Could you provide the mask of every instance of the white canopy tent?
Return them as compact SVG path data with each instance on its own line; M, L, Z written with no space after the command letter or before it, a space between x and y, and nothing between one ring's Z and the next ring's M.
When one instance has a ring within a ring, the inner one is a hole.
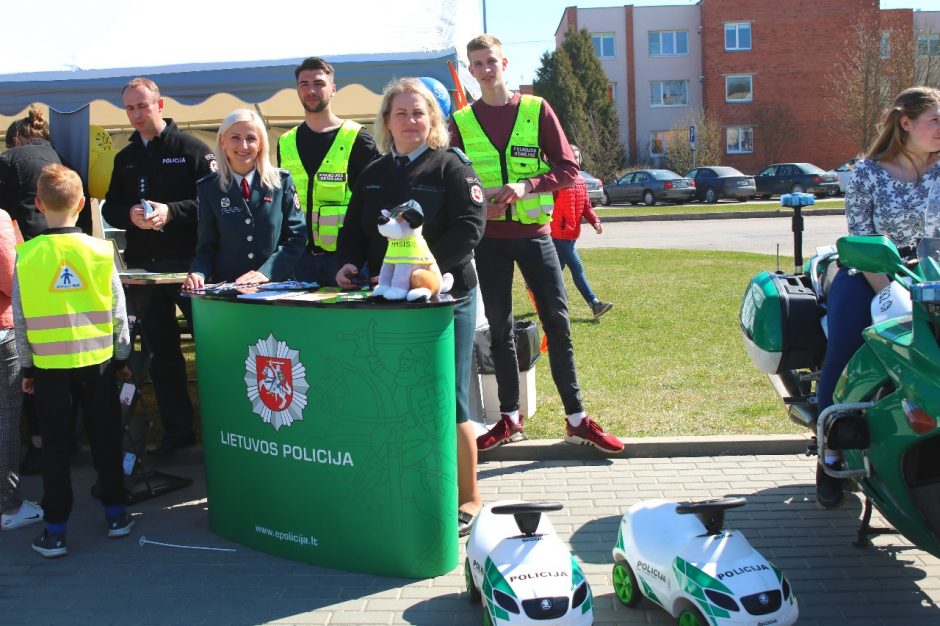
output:
M40 102L50 107L53 139L62 156L82 174L87 172L89 122L120 123L122 113L107 106L122 107L120 89L134 75L152 78L169 100L166 115L184 123L216 121L241 103L254 104L269 120L302 116L295 95L277 93L295 87L293 69L305 56L324 56L336 69L337 97L338 114L347 118L371 115L369 94L378 94L391 78L401 76L430 76L453 88L447 60L465 69L465 42L482 31L482 19L478 0L414 0L397 6L378 0L349 0L328 3L288 0L271 5L245 0L204 1L167 0L151 5L115 0L81 3L70 0L48 0L41 6L47 18L33 28L9 28L0 39L0 116L20 116L30 103Z

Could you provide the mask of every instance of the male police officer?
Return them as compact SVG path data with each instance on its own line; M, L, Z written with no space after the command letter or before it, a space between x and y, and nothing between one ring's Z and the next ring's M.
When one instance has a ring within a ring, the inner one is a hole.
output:
M129 144L116 155L112 177L103 211L104 218L112 225L126 230L125 260L129 265L155 272L186 272L194 255L197 237L196 181L215 170L214 156L202 142L179 131L172 120L162 118L164 103L156 84L145 78L134 78L123 89L122 96L128 118L135 129ZM164 456L177 449L194 443L193 410L187 389L187 373L180 347L180 335L176 312L177 305L190 320L189 300L180 296L178 284L153 288L147 310L143 312L144 332L152 354L150 373L164 429L164 438L160 445L148 452L153 455Z
M481 452L517 439L523 430L523 417L519 413L519 382L513 332L512 285L513 265L517 263L537 304L538 313L547 337L552 376L566 412L566 442L592 446L609 453L621 452L623 445L617 437L606 432L585 413L575 367L566 294L558 257L550 236L553 191L571 185L580 171L560 124L548 103L540 98L511 93L502 78L508 63L497 38L484 34L468 42L469 71L481 86L482 98L454 114L451 130L454 145L464 148L482 182L487 202L487 224L484 236L474 252L485 313L491 329L491 344L502 419L476 442Z
M290 171L306 214L308 242L306 250L295 268L297 279L334 286L337 269L335 260L336 240L344 218L356 177L378 154L372 136L359 124L350 120L344 121L331 111L331 101L336 92L333 67L322 58L312 57L304 60L295 70L298 97L305 111L305 122L283 134L278 142L278 165Z

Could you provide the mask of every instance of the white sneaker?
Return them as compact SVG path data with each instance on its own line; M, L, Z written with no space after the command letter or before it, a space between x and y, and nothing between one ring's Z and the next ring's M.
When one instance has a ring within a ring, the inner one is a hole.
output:
M14 514L3 514L0 517L0 528L5 531L12 530L27 526L42 521L44 513L42 508L35 502L24 500L18 512Z

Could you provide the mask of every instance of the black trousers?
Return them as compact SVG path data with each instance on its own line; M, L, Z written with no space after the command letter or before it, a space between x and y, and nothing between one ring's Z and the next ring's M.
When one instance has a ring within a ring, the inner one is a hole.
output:
M176 315L176 306L180 308L192 328L191 304L188 298L180 295L180 285L159 285L151 288L149 304L143 316L143 331L152 354L149 371L153 386L165 437L176 440L191 438L194 433L194 413L192 403L188 394L186 365L180 346L180 332ZM189 262L178 260L167 260L145 264L145 270L157 272L187 272Z
M484 237L475 250L476 265L485 313L491 332L491 345L501 413L519 409L520 392L515 340L513 332L512 287L514 268L517 264L534 297L547 339L551 373L567 415L583 411L582 398L577 378L570 329L566 291L556 250L549 235L526 239L497 239Z
M106 506L123 504L122 445L122 428L120 402L113 364L109 361L103 364L71 369L34 369L34 397L43 440L43 456L42 471L44 494L42 503L46 523L59 523L67 521L73 506L73 495L70 472L70 459L74 438L74 402L81 402L85 430L90 443L93 461L101 487L101 501Z

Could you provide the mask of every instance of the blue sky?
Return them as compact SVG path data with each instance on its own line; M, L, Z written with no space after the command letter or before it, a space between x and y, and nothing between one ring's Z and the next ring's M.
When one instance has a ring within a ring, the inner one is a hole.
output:
M566 6L594 7L633 5L637 6L682 5L696 4L697 0L637 0L633 2L626 0L590 0L579 5L576 0L485 0L487 31L501 40L504 45L504 54L509 60L509 66L505 74L509 86L514 89L521 83L531 83L543 53L554 48L554 34ZM927 10L938 10L937 0L881 0L881 9L904 8Z

